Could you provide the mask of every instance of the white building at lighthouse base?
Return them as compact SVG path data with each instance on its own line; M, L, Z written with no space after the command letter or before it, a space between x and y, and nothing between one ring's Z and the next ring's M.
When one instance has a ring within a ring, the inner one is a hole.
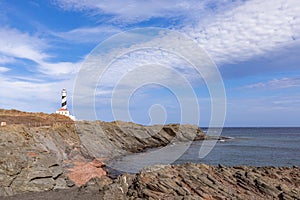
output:
M70 113L67 109L67 93L66 89L63 89L61 94L62 96L62 102L61 107L60 109L56 111L56 115L57 114L63 115L68 117L74 121L76 120L75 117L76 116L70 115Z
M60 108L62 109L57 110L56 113L57 114L63 115L69 117L70 117L70 112L68 110L64 109Z
M75 116L71 115L69 110L63 109L62 108L58 110L57 109L56 114L58 114L63 115L68 117L74 121L76 121L76 120Z
M70 111L69 111L65 109L62 109L62 108L58 110L57 109L56 114L58 114L63 115L67 117L71 117L69 118L73 120L73 121L77 121L76 120L75 116L70 114Z

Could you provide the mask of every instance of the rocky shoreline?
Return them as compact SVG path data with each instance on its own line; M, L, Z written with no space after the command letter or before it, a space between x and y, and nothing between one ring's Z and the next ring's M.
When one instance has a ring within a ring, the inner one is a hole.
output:
M295 199L299 199L300 193L299 168L251 167L238 167L210 166L202 164L189 164L174 166L154 166L143 170L137 174L123 174L115 179L109 177L105 168L105 162L122 155L140 152L150 148L161 147L176 142L184 142L196 140L219 139L206 136L198 127L190 125L180 125L176 124L147 126L124 122L89 122L85 121L74 123L57 115L37 114L20 112L5 114L1 111L0 119L12 119L16 122L23 122L0 127L0 199L164 199ZM38 121L41 126L27 126L33 121ZM42 125L50 121L52 125ZM58 116L59 121L55 121ZM22 118L18 121L18 117Z
M288 168L288 167L281 168L277 167L252 167L240 166L236 167L214 166L210 166L203 164L188 163L183 165L169 166L171 165L157 166L153 166L146 169L135 175L130 175L126 174L119 177L113 184L109 185L108 189L104 189L104 197L113 195L113 199L299 199L300 195L300 169L297 167Z
M123 174L113 181L107 177L94 178L84 185L80 187L76 187L66 190L55 190L47 192L37 193L29 193L8 197L3 197L2 200L16 200L20 198L24 200L39 199L50 199L54 200L65 199L122 199L215 199L254 199L258 200L273 199L285 200L299 199L300 195L300 167L253 167L239 166L235 167L215 166L200 164L187 163L187 164L174 166L168 165L161 165L153 166L143 170L137 174Z

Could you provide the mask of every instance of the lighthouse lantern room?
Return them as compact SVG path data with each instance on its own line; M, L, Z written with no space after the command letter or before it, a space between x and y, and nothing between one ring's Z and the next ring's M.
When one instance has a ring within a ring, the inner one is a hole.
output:
M60 109L55 112L58 114L64 115L70 117L70 113L67 109L67 93L66 89L63 89L62 92L62 105Z

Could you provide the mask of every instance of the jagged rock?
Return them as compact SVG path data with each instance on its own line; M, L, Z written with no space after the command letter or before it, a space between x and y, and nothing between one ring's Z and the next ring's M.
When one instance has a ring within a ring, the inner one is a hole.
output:
M95 177L91 179L89 179L91 180L84 185L80 187L83 188L85 188L83 189L97 192L104 190L107 187L113 182L112 179L111 179L106 176L104 176L100 178L99 177Z
M153 172L161 169L167 167L167 165L152 165L154 166L149 166L145 167L140 171L142 172Z
M67 182L65 178L57 178L55 181L55 185L53 189L55 190L60 189L65 189L67 185Z
M300 199L300 191L299 187L300 175L300 168L286 168L282 169L270 167L271 168L241 167L228 167L222 166L222 168L200 164L189 163L184 165L160 167L158 170L142 171L134 177L131 185L129 185L128 190L123 190L121 181L116 181L105 191L105 195L114 194L114 197L130 199L218 199ZM287 177L290 181L282 178ZM276 172L276 177L272 176ZM280 181L281 185L277 186ZM124 193L122 193L120 187Z
M200 164L187 163L189 164L170 166L172 165L148 167L152 170L143 170L137 174L123 174L113 181L109 178L104 176L100 178L96 177L92 179L78 190L74 195L78 197L85 195L91 195L98 196L102 199L280 199L299 199L300 195L299 183L300 183L300 168L273 168L245 167L242 168L211 166ZM43 179L36 179L35 186L28 185L32 191L37 185L46 183ZM0 191L2 195L8 195L10 191L4 191L2 187ZM47 185L46 190L49 185L54 185L51 181ZM19 185L21 188L25 186ZM56 194L50 193L55 196Z
M63 174L64 170L63 170L62 166L57 165L59 166L54 166L49 168L50 171L53 179L56 179Z

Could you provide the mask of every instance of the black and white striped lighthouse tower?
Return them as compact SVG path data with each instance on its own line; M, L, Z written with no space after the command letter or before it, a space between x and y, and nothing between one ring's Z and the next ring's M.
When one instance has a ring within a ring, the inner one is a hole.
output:
M62 92L62 105L61 110L67 110L67 93L66 89L63 89Z
M71 117L70 113L67 109L67 93L66 89L63 89L61 93L62 95L62 101L61 108L55 112L58 114L64 115L70 117Z

